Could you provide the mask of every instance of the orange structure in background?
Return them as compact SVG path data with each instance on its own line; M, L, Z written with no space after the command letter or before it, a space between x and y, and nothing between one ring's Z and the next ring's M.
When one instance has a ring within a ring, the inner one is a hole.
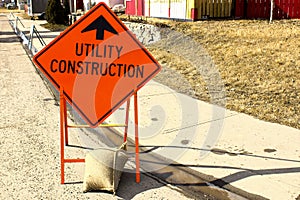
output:
M61 158L61 184L65 184L65 163L84 163L86 159L80 158L65 158L65 146L69 145L68 136L68 128L88 128L91 126L87 125L68 125L67 120L67 110L66 101L63 88L61 88L60 91L60 146L61 150L60 154ZM135 90L134 95L134 107L135 129L135 151L136 173L136 182L139 183L140 181L140 172L139 149L139 145L138 122L138 102L137 93ZM125 128L124 133L124 142L128 141L127 140L128 132L129 112L130 102L130 98L129 100L128 98L126 107L125 124L100 124L99 127L123 127Z

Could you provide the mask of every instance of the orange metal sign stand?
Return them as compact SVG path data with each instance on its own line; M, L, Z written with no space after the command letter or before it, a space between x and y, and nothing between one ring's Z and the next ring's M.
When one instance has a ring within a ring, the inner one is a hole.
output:
M65 163L81 163L85 162L85 159L78 159L80 158L72 159L70 158L66 159L64 154L65 152L64 148L69 144L68 137L68 128L88 128L91 126L87 125L68 125L67 120L67 110L66 101L63 88L61 86L60 93L60 131L61 163L61 184L65 184ZM135 129L135 151L136 173L136 182L139 183L140 181L140 172L139 153L139 149L138 126L138 102L137 93L135 90L134 95L134 107ZM124 133L124 142L128 141L127 140L128 126L129 119L129 115L130 99L128 99L127 102L126 108L125 123L124 125L112 124L100 124L99 127L123 127L125 128Z

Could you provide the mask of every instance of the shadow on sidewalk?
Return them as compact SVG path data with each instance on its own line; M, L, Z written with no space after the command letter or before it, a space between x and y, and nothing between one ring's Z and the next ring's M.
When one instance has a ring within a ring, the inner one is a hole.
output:
M16 37L7 37L5 38L0 38L0 43L13 43L17 42L20 43L21 42L20 38Z
M208 186L212 185L227 190L244 197L251 199L264 199L263 197L243 191L230 185L232 183L253 176L258 176L277 174L281 174L300 173L300 167L281 168L259 169L242 168L238 167L222 165L210 165L188 164L178 163L175 161L166 161L158 155L152 156L156 153L153 151L159 148L183 148L189 150L195 150L196 152L207 151L220 155L227 154L233 156L244 156L288 162L300 163L300 160L295 160L283 158L255 155L248 152L237 153L235 152L230 152L220 149L205 149L189 147L175 146L162 146L149 145L145 146L141 146L141 165L149 169L153 168L157 169L150 173L169 184L179 187L187 191L191 190L196 192L198 191L206 193ZM212 176L201 173L201 168L222 169L226 169L239 170L239 171L221 178L216 178ZM199 170L194 170L191 168L198 168ZM132 145L129 147L133 148L135 146Z
M257 155L247 152L240 152L242 153L236 152L230 152L225 150L213 148L214 149L205 149L192 147L174 146L164 146L146 145L142 145L139 147L143 148L147 148L147 150L145 150L142 152L140 153L149 153L160 148L180 148L188 150L203 151L211 152L216 154L221 155L227 154L231 156L244 156L260 158L266 159L283 161L290 162L296 162L300 163L300 160L296 160L283 158L273 157ZM130 146L133 147L135 146Z
M143 180L139 183L136 183L135 178L135 170L131 169L133 170L126 169L126 172L123 172L116 193L117 199L121 199L128 200L133 199L136 195L140 195L150 190L156 189L165 186L165 184L159 182L142 173L141 176L141 180ZM66 182L65 185L70 185L77 184L82 185L84 181L72 181L70 182ZM103 190L98 190L100 191L96 191L88 192L89 193L105 193L112 194L114 193Z
M12 35L16 37L17 37L15 33L12 31L0 31L0 35Z
M300 167L295 167L291 168L282 168L266 169L258 170L246 169L242 169L243 171L232 174L216 180L209 182L212 184L216 185L220 187L223 187L228 184L243 179L253 176L260 175L265 175L280 174L295 173L299 173L300 171Z
M139 195L146 191L156 189L164 186L164 184L158 182L142 173L141 176L141 181L140 183L136 183L135 178L135 170L131 170L129 173L127 169L127 172L123 172L119 185L118 189L116 193L117 196L127 200L133 199L136 195Z

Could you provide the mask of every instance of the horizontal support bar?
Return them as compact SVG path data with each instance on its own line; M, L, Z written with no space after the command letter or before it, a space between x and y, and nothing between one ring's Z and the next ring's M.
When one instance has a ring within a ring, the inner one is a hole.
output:
M64 159L64 162L67 163L72 163L81 162L85 162L85 159Z
M101 124L97 127L104 127L102 128L111 127L126 127L126 125L124 124ZM68 125L68 128L90 128L90 126L88 125Z

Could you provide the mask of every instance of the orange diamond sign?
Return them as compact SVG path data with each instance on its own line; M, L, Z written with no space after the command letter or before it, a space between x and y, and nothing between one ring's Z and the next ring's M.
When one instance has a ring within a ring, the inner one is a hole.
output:
M94 127L101 123L113 112L118 108L139 89L157 74L162 69L159 64L128 29L108 7L103 3L99 3L77 21L71 26L63 32L48 45L34 56L33 61L59 91L62 87L67 100L90 126Z

